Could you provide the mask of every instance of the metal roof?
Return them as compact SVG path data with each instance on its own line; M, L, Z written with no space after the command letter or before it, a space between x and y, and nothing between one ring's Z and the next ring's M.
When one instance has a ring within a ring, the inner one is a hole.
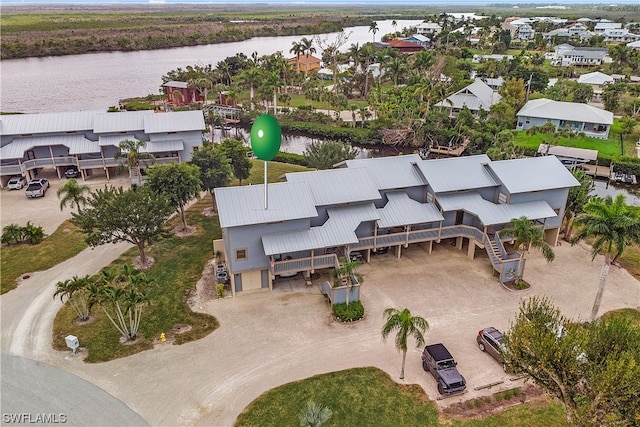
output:
M491 162L488 166L505 187L512 194L521 193L579 186L578 182L562 163L554 156L542 156L540 157L506 160Z
M268 184L268 209L264 210L264 185L253 185L234 187L222 187L214 189L219 212L220 224L222 228L256 224L315 217L318 215L309 185L303 181Z
M369 201L380 199L380 194L375 183L365 168L341 168L337 169L322 170L310 172L298 172L285 174L287 182L306 182L310 187L316 206L322 206L356 202Z
M602 85L608 83L613 83L614 81L613 77L609 75L599 72L593 72L591 73L583 74L578 78L577 82L583 84L598 85Z
M0 116L0 133L3 135L20 135L46 133L80 131L90 131L93 127L93 116L97 113L93 112L67 112L63 113L25 114L5 115Z
M144 131L149 134L152 133L175 132L185 131L202 130L206 129L203 112L199 109L194 111L186 111L166 113L157 113L144 116Z
M416 164L433 191L437 193L498 186L499 183L486 168L485 165L491 163L490 158L484 154L481 155L461 157L457 158L448 158L422 161Z
M419 172L411 165L423 161L418 154L412 154L408 155L350 160L343 162L348 168L366 168L379 190L396 189L425 185L426 182Z
M462 108L466 106L471 110L477 110L482 109L489 111L493 103L499 102L501 98L500 95L494 93L493 89L480 79L476 79L472 84L464 88L435 105L452 108Z
M302 230L269 234L262 235L263 247L266 255L278 254L357 243L358 239L355 233L356 228L364 221L371 221L379 219L379 214L373 203L361 204L331 208L327 209L329 218L323 225Z
M538 149L538 153L544 155L554 155L560 157L574 159L578 159L582 160L593 161L597 160L598 150L594 150L570 147L560 146L555 146L545 143L541 143Z
M171 80L173 81L168 81L161 86L166 87L181 88L185 88L184 89L188 88L188 84L187 82L179 81L175 81Z
M132 140L134 141L138 139L132 134L123 134L119 135L100 135L98 142L100 146L113 146L118 147L121 142L125 140Z
M76 141L71 145L69 147L69 155L81 154L100 153L100 147L98 141L93 141L86 139L82 139L84 140Z
M581 103L566 102L556 101L544 98L528 101L523 108L516 115L520 117L530 117L571 121L578 122L604 124L613 125L613 113L605 110Z
M551 218L557 216L555 212L546 201L535 201L513 204L495 204L484 199L478 193L472 192L467 192L463 193L456 193L437 196L436 201L444 211L452 211L463 210L476 216L486 226L508 223L512 220L523 216L531 220L538 219Z
M166 141L159 141L147 142L145 147L140 148L140 152L147 153L153 153L171 151L182 151L184 148L184 144L183 140L168 140Z
M433 203L421 203L412 199L403 191L398 191L394 192L390 192L386 194L388 201L384 207L377 210L380 214L380 219L377 225L382 228L401 226L413 224L425 223L445 220L437 208Z
M123 132L142 131L144 127L144 117L155 114L150 110L145 110L143 111L99 113L94 115L93 129L95 133L110 133Z
M71 152L72 147L78 146L85 150L89 149L93 150L93 144L97 145L97 143L88 140L81 134L75 134L71 135L65 135L44 137L44 136L33 137L15 138L11 142L0 149L0 159L23 159L25 151L36 147L62 145L70 149L70 154L90 153L99 152L99 148L95 151L85 151Z

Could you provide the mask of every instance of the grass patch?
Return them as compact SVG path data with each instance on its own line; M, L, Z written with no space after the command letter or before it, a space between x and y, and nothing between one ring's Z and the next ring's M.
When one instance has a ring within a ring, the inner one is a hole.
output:
M45 238L40 244L35 245L23 244L0 247L0 266L1 270L0 293L4 294L17 286L16 279L27 273L46 270L76 255L88 246L84 241L84 236L79 229L67 220L60 225L53 234Z
M627 247L619 259L620 264L624 268L633 276L640 281L640 247L633 245Z
M636 326L640 330L640 310L631 308L626 308L624 309L614 310L606 313L603 317L615 316L624 319L626 322Z
M268 167L267 173L268 177L268 182L282 182L281 176L290 172L299 172L308 171L313 170L307 167L292 164L282 163L270 161ZM264 161L255 159L250 160L253 165L250 171L250 177L242 182L243 185L252 184L264 184ZM239 185L238 180L234 179L231 183L231 186Z
M566 426L566 417L560 404L537 403L516 406L496 415L477 420L456 421L441 418L433 402L429 401L421 387L415 384L409 385L401 385L394 382L385 372L373 367L365 367L319 375L303 380L286 384L266 392L251 403L239 416L235 425L239 427L250 426L289 426L298 425L298 416L309 399L332 410L333 416L324 426L339 426L343 427L358 426L420 427L445 425L464 426L494 426L501 427L507 425L528 427L541 426Z

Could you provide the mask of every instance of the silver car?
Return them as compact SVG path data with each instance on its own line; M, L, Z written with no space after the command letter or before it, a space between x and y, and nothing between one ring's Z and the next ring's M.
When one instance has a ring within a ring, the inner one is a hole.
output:
M505 350L505 343L503 334L497 329L493 327L488 327L479 331L476 339L478 346L481 351L486 352L499 362L502 363L501 353Z
M8 182L7 186L9 190L19 190L26 186L27 182L26 178L23 176L13 176Z

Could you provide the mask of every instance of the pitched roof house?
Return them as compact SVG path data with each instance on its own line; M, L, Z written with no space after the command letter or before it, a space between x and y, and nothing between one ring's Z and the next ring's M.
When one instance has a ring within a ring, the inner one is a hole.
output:
M555 58L550 65L561 66L594 66L601 65L608 53L608 49L604 48L597 48L575 47L569 44L564 44L554 47Z
M492 105L496 104L501 100L501 96L497 93L488 85L480 79L476 79L472 84L464 88L442 101L435 104L437 106L450 109L450 117L456 117L459 112L465 107L469 109L475 117L481 110L489 111Z
M287 62L291 65L294 70L306 73L312 72L321 69L321 59L309 54L304 54L297 57L298 56L288 59Z
M392 39L387 42L389 46L402 53L413 53L419 51L424 50L423 46L417 43L401 39Z
M613 113L608 111L585 104L579 103L563 102L542 98L527 102L523 108L517 114L517 130L525 130L535 126L542 126L548 123L554 123L556 130L567 129L577 132L582 132L591 137L603 139L607 139L609 134L610 127L613 123Z
M248 290L269 289L279 286L278 276L300 273L309 280L309 275L318 270L338 267L338 256L348 256L354 251L360 251L368 263L371 250L382 247L392 247L397 257L401 257L402 249L413 243L423 243L426 258L434 245L449 239L461 250L465 238L468 257L474 258L476 248L486 249L492 270L504 281L513 279L509 274L519 268L519 256L507 253L497 232L514 219L524 216L540 224L550 244L556 244L569 189L579 184L555 156L499 161L492 161L485 155L424 161L417 155L400 156L343 161L336 169L285 174L286 181L268 185L269 201L267 210L263 204L264 185L219 188L215 190L223 239L214 242L214 248L223 252L231 277L231 287L234 295Z

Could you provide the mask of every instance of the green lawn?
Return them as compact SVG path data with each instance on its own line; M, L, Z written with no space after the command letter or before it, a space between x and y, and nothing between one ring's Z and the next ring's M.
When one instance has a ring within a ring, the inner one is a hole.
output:
M525 148L537 150L540 144L544 142L549 142L553 145L581 148L594 150L598 150L598 155L599 159L617 160L621 155L621 145L618 133L611 132L608 140L578 136L572 137L564 136L559 138L555 135L542 134L528 135L525 130L517 133L515 140L516 144ZM624 153L628 156L636 157L635 142L630 138L626 138L624 144Z
M312 399L315 403L327 406L332 410L333 416L324 426L355 427L359 426L394 427L417 427L447 425L462 426L518 426L526 427L549 426L566 426L565 414L559 404L520 405L497 415L478 420L462 421L447 420L441 417L433 402L427 399L423 389L417 385L401 385L394 382L385 372L373 367L365 367L319 375L303 380L286 384L268 391L252 402L237 419L235 426L240 427L258 426L263 427L297 426L299 414L308 400Z
M0 293L8 292L17 286L16 279L27 273L46 270L76 255L88 246L84 242L84 235L73 225L69 221L65 221L58 227L54 233L44 239L40 244L35 245L23 244L0 247L0 266L1 270Z

